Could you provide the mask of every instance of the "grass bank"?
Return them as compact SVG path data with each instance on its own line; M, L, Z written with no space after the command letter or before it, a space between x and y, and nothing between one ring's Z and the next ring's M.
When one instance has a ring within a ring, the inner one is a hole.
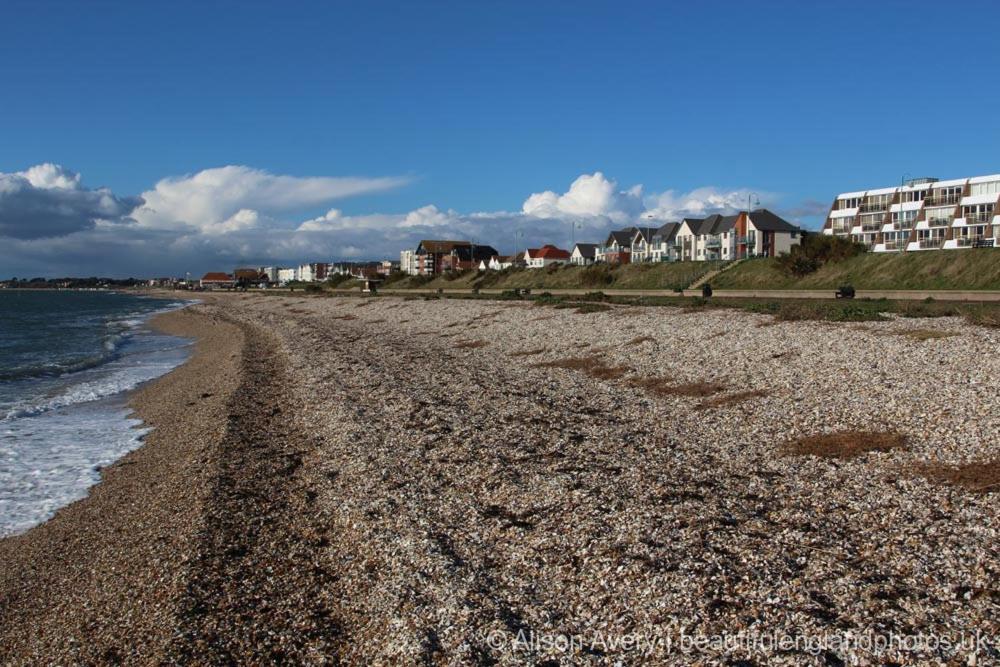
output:
M773 259L755 259L745 261L711 279L712 288L723 289L835 289L842 285L849 284L860 290L1000 290L1000 249L983 248L948 251L934 251L899 253L866 253L842 261L825 264L816 271L801 277L790 276L779 269L777 261Z
M415 288L469 289L513 289L517 288L548 289L641 289L661 290L683 289L706 273L721 267L721 262L672 262L651 264L630 264L611 266L603 264L586 267L563 265L556 265L542 269L510 268L503 271L468 271L438 276L430 280L420 277L407 277L392 281L383 286L396 289Z

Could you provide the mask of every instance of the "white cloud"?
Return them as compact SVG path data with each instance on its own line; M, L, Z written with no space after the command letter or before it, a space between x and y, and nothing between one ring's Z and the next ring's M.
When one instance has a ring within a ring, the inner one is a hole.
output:
M642 210L642 185L637 185L625 191L619 191L617 183L608 179L600 172L578 176L566 193L559 195L552 191L546 191L530 195L523 204L522 210L525 215L541 218L580 217L604 217L617 223L625 223L634 219Z
M645 194L641 185L623 188L600 172L581 175L561 194L547 190L527 196L520 212L460 212L430 204L407 212L350 215L335 207L314 218L302 220L296 213L351 195L381 191L404 182L399 179L305 178L273 175L260 170L235 166L204 170L189 176L163 179L139 198L118 197L106 189L87 190L78 174L54 165L39 165L23 172L0 175L0 265L10 272L55 275L84 274L126 275L177 274L229 269L238 264L291 264L309 261L398 257L399 250L414 247L423 238L464 238L494 246L501 254L549 242L568 247L571 238L598 243L611 229L638 223L649 217L670 221L685 216L731 211L745 206L746 191L707 187L685 192L670 190Z
M254 211L269 217L303 210L346 197L383 191L404 185L407 178L301 177L278 175L244 166L227 166L205 170L183 177L162 179L153 189L142 194L146 204L133 213L133 217L143 226L159 228L180 228L191 227L204 231L218 225L224 225L243 211Z
M673 190L669 190L649 196L646 201L646 215L656 219L667 221L676 220L683 217L696 217L709 215L715 213L732 213L739 210L746 210L749 195L753 205L756 201L748 190L734 190L726 191L713 187L702 187L683 194ZM773 198L770 194L761 192L759 199L764 200Z

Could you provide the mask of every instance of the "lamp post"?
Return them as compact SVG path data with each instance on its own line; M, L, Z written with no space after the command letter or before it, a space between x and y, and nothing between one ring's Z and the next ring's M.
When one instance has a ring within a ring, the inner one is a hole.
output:
M754 191L747 194L748 201L748 205L744 232L745 244L746 248L745 252L745 256L750 256L749 241L749 233L750 213L752 209L751 199L758 205L760 204L758 195Z
M513 232L514 248L512 258L512 267L516 266L517 250L517 238L523 238L524 234L523 230L516 230Z

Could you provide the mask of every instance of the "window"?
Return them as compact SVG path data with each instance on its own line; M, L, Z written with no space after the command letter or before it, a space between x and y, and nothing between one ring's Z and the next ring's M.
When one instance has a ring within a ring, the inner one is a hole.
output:
M970 184L970 195L974 196L977 195L996 194L1000 195L1000 181L990 181L990 182Z

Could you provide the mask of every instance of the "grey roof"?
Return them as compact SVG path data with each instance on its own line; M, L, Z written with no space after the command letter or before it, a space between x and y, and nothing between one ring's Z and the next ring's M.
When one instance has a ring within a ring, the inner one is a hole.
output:
M758 209L749 214L750 219L754 227L761 231L792 232L796 232L801 231L800 228L786 221L767 209Z
M594 258L599 244L587 243L576 243L573 250L579 250L579 253L582 257L590 259Z
M636 227L628 227L623 229L610 232L606 240L605 245L609 245L615 240L621 246L630 246L636 230Z
M697 218L686 217L681 220L679 224L679 228L685 224L691 229L694 234L699 234L701 225L705 219Z
M648 242L652 236L656 231L656 228L650 227L636 227L632 237L632 241L634 241L637 235L641 236L644 241Z
M738 215L724 216L715 213L704 220L699 231L700 234L718 234L727 232L734 229Z
M680 223L676 222L668 222L657 229L653 236L654 242L658 241L669 243L672 241L680 227Z

